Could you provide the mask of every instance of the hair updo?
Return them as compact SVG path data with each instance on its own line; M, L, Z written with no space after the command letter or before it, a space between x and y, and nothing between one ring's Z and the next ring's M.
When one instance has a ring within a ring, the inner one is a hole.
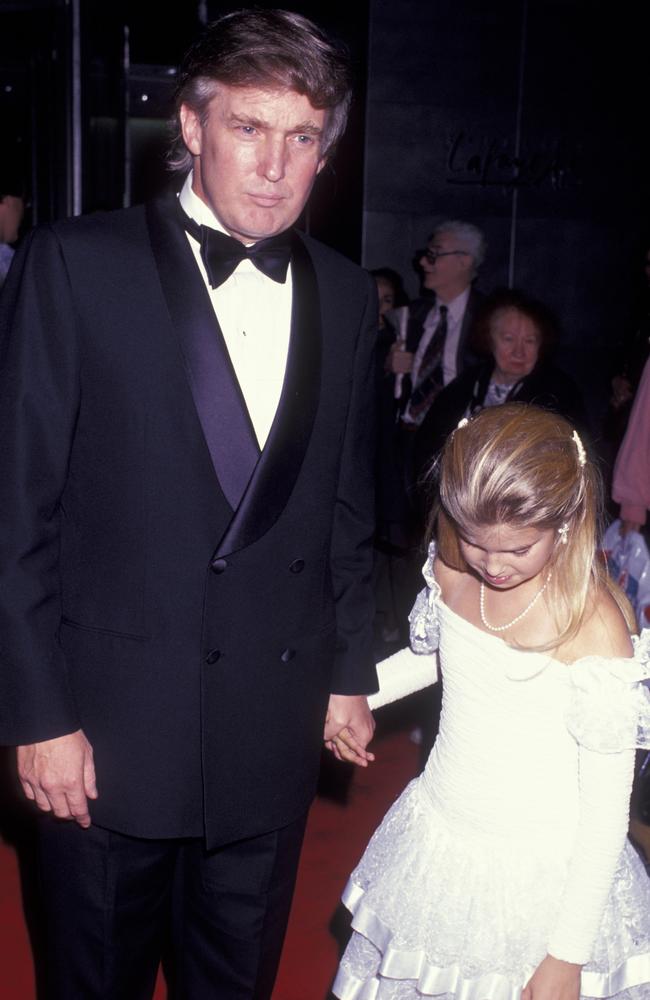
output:
M610 590L628 618L629 609L617 587L610 580L597 550L602 528L602 487L600 475L594 463L587 459L579 436L564 418L550 411L517 402L485 409L449 435L437 467L439 502L430 526L436 529L441 560L461 571L468 570L458 544L459 535L471 534L472 529L502 524L515 528L552 529L557 536L550 560L549 603L556 614L559 634L554 647L576 635L584 615L590 593L603 586Z

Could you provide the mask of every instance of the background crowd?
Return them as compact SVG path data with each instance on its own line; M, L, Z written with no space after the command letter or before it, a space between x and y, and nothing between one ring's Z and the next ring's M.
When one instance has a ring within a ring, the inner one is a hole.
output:
M387 267L374 270L379 299L378 359L377 562L377 636L379 645L405 641L408 629L407 614L419 586L424 516L435 496L435 460L446 440L462 418L509 401L533 403L565 416L588 442L605 479L607 510L613 519L622 503L622 531L643 529L650 498L650 370L645 369L650 347L650 249L638 260L637 299L626 309L612 345L603 420L595 420L584 404L582 387L555 359L568 335L561 317L524 288L481 289L479 272L488 250L483 233L469 221L449 220L439 223L414 261L420 282L420 294L407 303L401 276ZM594 391L602 373L586 365L580 381Z
M472 417L481 410L491 409L494 416L507 414L508 410L494 410L511 400L538 405L564 415L588 445L591 453L601 463L611 515L615 514L620 503L621 536L644 529L646 509L650 505L648 450L650 446L650 371L647 366L649 327L649 255L645 254L645 270L638 268L641 288L638 303L619 303L618 312L621 317L608 348L607 371L603 371L603 364L595 363L591 372L587 364L584 371L578 372L573 364L570 369L565 364L573 343L586 345L588 338L588 296L582 288L576 302L567 301L570 296L558 297L549 280L548 295L543 285L540 287L539 274L544 270L538 266L545 252L555 253L560 244L552 233L564 240L563 251L566 254L567 233L573 232L567 220L574 216L562 213L571 201L570 196L565 205L560 199L566 194L565 181L575 176L576 189L593 193L597 188L584 186L570 157L564 165L558 146L551 171L542 177L527 178L529 199L527 216L524 218L518 196L523 187L521 169L525 156L512 161L506 151L498 158L498 169L506 171L499 179L489 181L489 165L487 158L483 164L480 192L462 185L476 185L475 170L477 155L459 154L464 142L467 150L475 140L463 132L457 132L453 145L454 153L443 166L440 161L446 144L440 141L440 135L449 131L441 116L430 113L431 107L427 106L427 121L436 122L437 132L432 128L429 146L425 141L418 147L400 140L398 121L406 122L409 113L392 116L388 104L397 98L396 88L384 88L384 94L390 91L390 102L380 99L382 90L377 84L376 66L393 66L393 61L375 58L369 80L375 80L374 89L369 85L369 99L366 105L366 119L368 123L367 151L374 149L382 161L382 171L370 171L364 177L364 253L358 253L354 242L339 234L339 238L330 240L322 220L319 229L317 204L306 215L301 215L311 191L311 184L320 173L326 161L306 161L308 168L299 177L299 196L284 222L288 224L299 220L299 227L307 229L308 240L313 236L343 251L347 257L362 259L366 264L376 260L388 260L399 268L406 259L403 250L407 232L410 238L416 231L422 235L431 229L425 246L412 251L419 290L410 300L404 287L414 289L413 275L398 274L392 266L374 270L380 308L377 328L374 372L376 376L377 428L376 485L375 593L376 593L377 613L375 618L375 659L382 659L394 646L408 641L408 616L416 592L421 588L421 565L423 560L424 523L435 499L435 476L432 474L436 459L452 431L463 418ZM369 476L364 475L373 453L370 446L370 421L361 420L361 414L368 411L358 400L350 408L335 395L343 385L348 388L355 380L347 379L345 354L355 339L345 325L346 311L352 315L355 295L343 293L347 263L340 264L342 270L330 269L326 261L322 264L321 285L324 314L328 318L327 343L338 347L332 352L332 364L326 367L332 376L331 383L313 381L321 387L318 403L323 414L322 425L333 445L341 443L343 435L337 434L337 422L350 413L357 424L348 437L356 445L345 452L348 465L343 467L340 482L354 483L355 477L363 479L367 531L365 533L366 542L370 533L370 489L365 489ZM104 311L94 298L91 281L88 293L85 279L79 283L84 289L84 301L87 302L94 321L88 326L94 330L96 325L107 332L107 344L114 345L116 328L107 319L121 295L125 300L125 312L133 311L137 295L126 291L129 282L114 278L119 273L126 274L128 268L119 260L119 254L107 252L93 280L97 280L97 287L108 292ZM3 281L18 245L21 225L27 199L27 187L20 172L13 173L4 169L0 177L0 283ZM264 296L257 292L247 296L238 293L233 314L239 317L243 308L253 303L256 307L251 310L253 327L246 321L246 328L236 333L249 337L251 329L265 347L276 342L273 323L276 321L286 335L289 325L286 314L286 300L274 299L276 306L268 312L260 303L266 302ZM208 163L215 150L207 141L208 117L202 118L190 105L181 104L181 122L185 147L193 157L203 157ZM259 812L260 802L266 793L272 799L280 786L278 777L263 778L271 761L280 759L266 749L270 726L264 721L253 728L258 731L252 735L256 750L261 749L264 765L248 767L263 787L257 797L256 810ZM46 307L41 309L39 303L46 302L46 306L55 298L38 278L43 266L35 265L31 294L24 293L29 311L37 318L25 322L25 336L35 330L51 328L51 318ZM193 202L188 186L194 181L184 183L185 201L181 195L180 205L185 213L187 234L197 241L196 261L210 248L204 243L201 227L211 228L210 216L204 216L203 207ZM340 761L341 748L348 745L342 734L356 733L358 704L353 713L338 718L336 699L327 718L325 745L331 748ZM391 156L397 151L404 171L399 186L412 196L410 207L411 225L404 223L405 213L400 214L398 199L382 198L378 179L395 181L396 171L393 170ZM324 509L322 522L326 530L330 522L330 506L324 491L324 462L316 462L312 471L296 458L296 475L310 474L310 500L317 498ZM49 212L43 211L43 198L41 197L41 215L36 212L33 218L40 223L100 207L96 196L85 201L81 198L81 187L76 193L77 198L66 197L66 210L51 203ZM532 232L531 221L536 224L546 216L538 203L538 197L548 197L546 239L540 241L539 254L518 250L517 238L525 244L526 234ZM245 613L245 601L234 598L237 577L230 573L215 583L210 575L211 592L216 595L218 586L232 588L228 592L232 603L227 620L238 639L247 629L234 627L235 611ZM207 205L212 198L224 210L224 183L216 183L217 170L213 173L205 168L208 182L203 190L203 180L191 189ZM175 621L178 606L191 589L179 582L178 562L170 575L178 589L177 593L158 583L173 612L166 617ZM312 613L313 607L300 607L294 597L289 596L289 589L268 585L283 600L283 611L305 622ZM370 690L371 681L344 685L345 689L331 696L338 699L340 696L362 699L365 727L371 732L371 721L365 699L361 698L364 690ZM38 357L31 351L26 338L24 343L20 335L14 340L25 364L21 370L28 381L39 371ZM44 418L46 405L34 406L41 424L48 425L42 439L51 438L52 450L65 457L65 446L53 423ZM235 426L232 417L241 411L241 400L233 393L233 406L211 422L217 439L221 440L223 429ZM309 559L295 558L288 567L294 581L303 585L313 571L317 580L321 578ZM241 386L243 378L255 374L251 384L265 372L261 354L235 371ZM429 182L429 203L417 197L407 179L409 168ZM291 855L291 866L297 865L297 852L306 813L302 813L292 841L281 849L286 856ZM72 314L65 315L63 302L55 312L63 332L60 340L67 350L67 331L76 327ZM278 726L278 745L286 746L286 731L293 731L294 699L284 698L289 712L286 723ZM386 248L389 225L399 223L399 237L403 241L400 253L391 256ZM105 537L100 505L96 502L102 490L97 491L94 499L89 494L83 499L90 500L86 508L99 524L98 538ZM268 558L241 576L242 581L269 577L272 563ZM160 433L160 440L166 439L164 454L159 457L166 474L168 468L175 469L171 445L172 434ZM305 532L305 544L314 544L314 535L300 514L295 522L296 530L289 532L292 544L299 536L297 528ZM360 552L361 547L356 545L351 534L345 537L341 531L343 545L334 543L329 548L335 553ZM271 710L273 699L263 695L263 684L271 677L271 671L263 672L263 682L256 687L254 703ZM277 180L276 164L270 156L257 165L268 182ZM454 125L468 121L469 110L463 106L462 115L459 107L443 95L438 100L455 111ZM92 693L92 704L102 725L111 714L106 702ZM145 732L149 751L155 745L151 735L155 732L142 725L142 716L136 719L135 725L124 727L125 732ZM488 200L488 188L501 200L494 210L475 208L477 198ZM344 497L339 506L342 508L341 523L354 523L354 505L350 506ZM332 218L348 220L353 231L356 214L345 209L340 202ZM180 509L173 489L158 489L157 498L168 494L174 519ZM185 728L180 724L181 712L177 710L181 702L177 698L175 722L179 731L179 747L187 745ZM192 496L191 480L178 473L181 499ZM170 269L167 273L168 288L187 288L187 283ZM124 170L125 189L120 193L124 206L136 201ZM371 284L360 270L355 271L355 287L363 288L368 303L368 285ZM210 564L215 577L222 577L229 563L221 558ZM204 662L211 667L223 656L220 648L210 648ZM99 407L97 426L91 429L93 434L106 432L105 412ZM157 391L168 388L165 379L154 377L147 368L147 378ZM254 241L262 235L276 236L278 232L253 232L247 229L234 229ZM227 765L223 748L220 749L220 767L224 776L235 775L235 769ZM150 308L154 295L139 290L143 314ZM314 781L321 747L321 736L318 734L318 744L312 747ZM293 647L286 646L279 657L283 664L288 663L297 653ZM282 397L294 402L301 399L303 427L306 426L303 396L288 392ZM346 154L342 148L339 163L359 164L360 156ZM272 448L265 448L266 433L271 425L264 427L261 437L256 426L260 446L265 451L265 463ZM575 312L570 311L583 307L583 329L576 335ZM135 469L136 478L145 465L139 458L129 463L129 479ZM367 374L372 369L368 359L363 365L357 360L356 364L363 369L365 387L372 389ZM255 662L259 661L259 649L267 649L266 636L253 644ZM207 800L197 793L198 783L193 792L193 804L197 804L197 816ZM256 403L255 391L245 394L245 405L252 414ZM269 601L259 600L265 614L271 617L275 628L279 616L271 614ZM307 378L308 362L290 369L298 377ZM189 899L199 881L187 883L182 887L184 899ZM218 288L206 261L205 287ZM178 664L167 649L175 685L179 678ZM245 452L236 445L236 433L228 444L240 461ZM276 449L277 469L284 469L286 450ZM507 287L487 278L488 274L508 275ZM357 151L365 141L364 129L350 129L358 142ZM523 67L525 51L525 30L521 33L521 44L511 49L520 52ZM370 642L361 642L369 671L371 672ZM68 885L56 884L56 892L67 903ZM120 697L115 708L132 709L129 697ZM427 747L432 732L423 733L419 726L415 733ZM165 556L171 537L155 547L157 554ZM353 666L363 660L359 648L348 656ZM251 781L232 779L238 795ZM302 425L296 412L286 424L294 430ZM339 185L354 197L355 185L348 179ZM591 215L586 209L588 198L577 213L582 222ZM238 811L238 818L247 822L252 814L250 808ZM241 751L238 741L227 740L228 752ZM80 462L81 474L94 467L86 457ZM199 839L199 820L188 825L192 829L191 836ZM71 171L69 191L72 192L80 171ZM218 671L205 671L208 687L217 683L212 679ZM576 274L568 275L563 289L573 288ZM32 197L36 198L36 171L31 171ZM505 254L507 219L510 219L509 252ZM191 762L192 775L199 775L198 756ZM255 619L257 628L261 631L261 614L249 614L249 620ZM283 921L288 911L288 895L282 897ZM129 387L133 382L131 366L124 364ZM147 975L155 973L157 955L153 955ZM292 759L303 762L306 758L301 747ZM244 494L234 489L234 510ZM43 335L46 354L50 353L51 337ZM147 335L162 323L150 321L147 325ZM244 828L231 832L231 840L237 842ZM441 45L440 74L445 66L444 45ZM256 128L267 120L258 115L252 118ZM215 315L228 312L214 300ZM607 386L601 406L594 406L594 400L603 395L603 385ZM256 815L258 825L266 823L264 833L271 827L268 821ZM121 420L125 417L126 408L118 405L116 412ZM267 974L264 989L270 992L272 973ZM82 264L90 263L92 256L79 253ZM188 687L185 677L177 689L184 694ZM523 101L523 72L520 81L518 100ZM276 826L284 828L282 821L286 816L272 818ZM291 769L278 766L278 772L285 778ZM295 92L289 87L289 96L305 96L299 88ZM15 267L9 279L10 286L21 268ZM74 935L66 931L67 945L74 944ZM514 148L521 150L520 135L514 137ZM103 313L104 326L95 323L98 313ZM131 776L133 767L124 767L122 776ZM60 864L49 865L49 872L62 870ZM184 461L187 456L181 447L176 457ZM150 249L147 244L141 260L148 260ZM11 474L5 477L5 484L16 484ZM273 201L274 209L286 200L279 197ZM538 268L534 282L530 275L531 266ZM66 461L61 461L62 476L67 475ZM435 717L428 709L425 715L435 725ZM275 941L273 962L277 959L279 943ZM105 463L100 475L110 480ZM458 217L458 212L466 213L474 222ZM85 573L89 560L85 557L80 562ZM443 222L439 211L449 212L450 216ZM168 407L160 405L159 414L167 415ZM260 503L260 510L269 511L269 503ZM516 251L520 252L520 264L515 268ZM129 344L138 343L137 334L130 337ZM527 6L524 5L523 29L526 25ZM489 232L489 241L475 221ZM450 194L446 201L440 197L441 190ZM202 938L204 928L198 929L196 941ZM503 210L506 197L510 204L509 212ZM382 134L377 136L377 121L381 122ZM249 482L250 467L241 481ZM180 224L179 218L170 214L175 226ZM275 482L287 482L286 476L278 476ZM210 712L203 712L203 719L213 719ZM321 115L324 109L317 102L314 106ZM336 174L322 171L326 180ZM216 759L217 755L208 754L204 761ZM632 312L632 322L625 319L625 313ZM608 171L594 172L597 177L605 176ZM159 760L155 771L165 771ZM323 544L318 553L325 553L329 549ZM259 289L262 279L253 274ZM115 454L122 461L120 449L115 447ZM268 192L257 196L268 201ZM148 693L142 703L150 706ZM164 712L157 712L159 719L167 717ZM464 191L467 199L458 206ZM356 621L364 617L357 609ZM113 561L119 566L123 565L119 557ZM500 131L493 121L489 128ZM561 313L556 316L548 303ZM205 372L203 361L196 367ZM364 752L367 739L359 744ZM435 37L435 32L427 32L426 37ZM304 339L299 337L294 342L304 344ZM364 588L368 576L364 567ZM84 440L83 428L77 439ZM290 484L287 489L287 497L292 495ZM295 680L298 675L294 670L290 676ZM60 287L68 287L62 277ZM301 577L306 564L309 572ZM282 378L276 380L280 388L283 384ZM48 636L54 636L54 629L48 630ZM192 530L188 530L188 537L195 537ZM144 531L133 531L142 538ZM287 93L282 91L282 99L287 100ZM304 711L304 696L299 699ZM548 141L544 132L542 146ZM277 280L267 273L265 279ZM391 211L384 212L383 206L389 206ZM212 400L218 394L206 394ZM232 713L228 723L236 721ZM233 81L220 85L231 87ZM383 143L390 133L390 143ZM224 699L217 699L222 709ZM215 168L224 169L220 161ZM165 739L165 749L168 749L169 740ZM550 205L550 199L561 195ZM246 344L252 344L253 338L247 339ZM550 178L547 189L542 186ZM106 207L113 207L107 198ZM74 591L83 592L83 585ZM119 737L120 748L125 741ZM446 78L455 79L451 72ZM315 730L310 729L311 741ZM199 606L192 607L192 615ZM95 576L102 577L101 569ZM161 731L154 730L162 739ZM220 211L214 211L218 220ZM83 655L78 662L85 663ZM57 729L63 728L57 720ZM484 267L487 254L488 267ZM32 544L33 552L39 548ZM54 366L58 375L61 369ZM372 756L363 759L365 764ZM483 140L479 138L477 149ZM20 486L14 492L19 495ZM102 841L101 849L107 848ZM418 216L412 206L416 205ZM68 399L63 392L60 397ZM439 696L440 686L435 690ZM430 181L434 178L438 186ZM383 234L378 231L384 226ZM416 106L413 100L411 110ZM299 498L298 491L292 491Z

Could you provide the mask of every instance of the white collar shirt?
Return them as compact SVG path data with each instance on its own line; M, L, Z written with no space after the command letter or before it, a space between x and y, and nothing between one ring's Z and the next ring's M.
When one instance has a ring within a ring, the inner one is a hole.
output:
M290 335L292 300L292 274L290 265L285 283L281 284L261 273L250 260L242 260L228 279L215 289L210 287L197 240L188 233L187 238L209 294L260 448L264 447L278 406L285 375ZM189 172L179 196L181 205L185 212L198 223L226 232L211 210L191 188L193 172Z
M443 384L445 386L455 378L458 373L457 368L457 355L464 317L470 293L470 286L447 304L447 331L443 350L442 363ZM417 386L420 367L428 345L438 325L440 318L440 303L436 302L425 318L423 326L423 332L414 355L411 376L412 385ZM413 422L408 405L402 419L407 423Z

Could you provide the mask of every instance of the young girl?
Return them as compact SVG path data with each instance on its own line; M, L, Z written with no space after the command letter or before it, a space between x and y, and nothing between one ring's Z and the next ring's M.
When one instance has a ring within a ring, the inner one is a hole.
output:
M650 880L626 836L635 745L650 745L650 709L643 679L649 677L650 631L632 641L625 598L610 584L596 552L599 524L599 480L576 432L558 415L519 403L483 411L451 435L441 458L437 546L432 542L424 573L427 584L411 613L411 640L416 654L437 651L445 685L439 734L423 774L408 786L374 835L343 895L353 915L353 933L332 989L341 1000L451 1000L576 1000L580 998L650 999ZM341 755L355 751L342 740Z

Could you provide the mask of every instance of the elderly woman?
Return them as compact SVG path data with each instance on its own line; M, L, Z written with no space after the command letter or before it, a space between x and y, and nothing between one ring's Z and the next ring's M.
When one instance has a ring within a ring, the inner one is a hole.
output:
M415 445L416 465L419 472L424 472L462 417L471 415L481 409L511 401L529 402L556 411L583 430L586 420L580 391L574 380L550 362L549 355L557 334L556 322L548 308L519 290L502 290L494 293L487 301L478 320L473 345L477 353L487 356L484 361L464 371L439 393L418 431Z

